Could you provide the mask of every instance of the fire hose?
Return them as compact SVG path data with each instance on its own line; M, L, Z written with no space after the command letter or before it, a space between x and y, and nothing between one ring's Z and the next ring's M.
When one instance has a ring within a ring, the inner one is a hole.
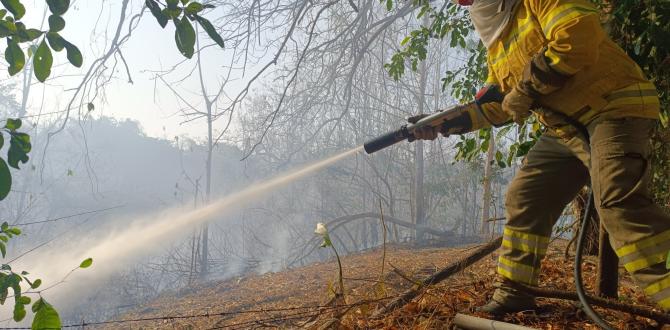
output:
M364 149L366 153L370 154L405 140L411 142L416 139L414 133L417 130L427 126L445 128L454 120L455 109L460 106L456 106L427 116L419 120L415 123L403 125L400 129L392 131L368 141L364 145ZM582 277L582 271L581 266L583 258L583 251L586 239L585 233L593 204L593 190L589 189L588 199L584 213L578 236L575 258L574 273L576 291L583 309L587 316L599 326L607 330L615 330L596 312L595 312L587 300ZM478 93L474 103L481 111L482 104L493 102L502 102L504 95L498 90L497 86L490 86ZM575 128L584 138L588 146L590 146L590 136L586 127L572 118L562 113L549 110L545 108L544 111L551 111L552 114L560 116L563 120Z

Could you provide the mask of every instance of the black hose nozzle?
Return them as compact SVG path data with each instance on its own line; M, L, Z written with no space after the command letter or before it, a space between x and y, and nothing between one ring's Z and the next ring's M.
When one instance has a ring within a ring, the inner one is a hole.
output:
M410 133L405 124L399 129L375 138L364 143L364 149L367 154L370 154L385 148L402 141L410 139L411 140L415 137Z

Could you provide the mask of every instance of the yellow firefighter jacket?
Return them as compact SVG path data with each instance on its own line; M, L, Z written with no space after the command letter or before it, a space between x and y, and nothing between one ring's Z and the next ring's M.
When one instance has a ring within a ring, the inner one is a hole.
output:
M583 0L523 0L505 32L487 49L488 75L487 84L498 84L506 94L521 81L524 70L533 56L543 51L552 69L570 77L562 88L550 94L541 96L538 103L543 107L566 114L584 125L596 119L629 117L658 118L660 105L656 89L645 77L640 68L605 33L600 24L599 12L592 4ZM480 111L470 110L473 129L502 124L508 121L508 115L503 112L499 104L489 104ZM549 117L537 114L539 120L549 127L557 127Z

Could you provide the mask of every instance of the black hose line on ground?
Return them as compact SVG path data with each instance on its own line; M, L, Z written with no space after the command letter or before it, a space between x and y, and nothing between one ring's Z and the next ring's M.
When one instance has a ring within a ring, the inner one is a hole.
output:
M594 321L597 325L606 330L615 330L606 321L602 319L598 313L593 310L587 300L582 277L582 266L581 268L584 244L586 240L586 232L594 198L592 188L588 194L588 199L582 220L578 237L575 258L574 274L576 291L581 304L582 304L582 308L589 318Z
M590 187L588 197L579 232L575 256L574 275L576 292L580 301L583 310L592 321L605 330L615 330L596 312L595 312L587 300L582 277L582 268L583 252L586 239L586 233L591 212L594 202L594 195L592 187ZM552 111L565 119L564 120L577 129L580 133L585 138L588 148L590 148L590 135L586 127L572 118L560 112Z

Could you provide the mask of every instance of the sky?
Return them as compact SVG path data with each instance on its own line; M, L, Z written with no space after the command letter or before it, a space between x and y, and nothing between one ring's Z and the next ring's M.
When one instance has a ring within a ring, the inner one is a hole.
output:
M154 80L155 72L165 69L185 60L177 74L171 75L165 79L190 103L204 110L197 74L178 84L173 82L187 76L195 63L195 57L187 61L177 50L174 40L174 28L170 24L163 30L147 10L130 39L122 48L133 83L129 84L127 72L120 61L116 68L114 80L104 89L104 98L99 96L93 103L95 107L92 116L111 116L122 120L126 118L139 121L145 133L150 136L170 139L183 135L202 140L206 135L206 122L202 119L185 123L179 111L185 106L160 80ZM51 77L57 77L42 84L33 79L28 111L30 115L56 113L39 117L40 123L52 122L62 117L62 113L86 71L95 59L105 52L107 42L114 34L120 11L120 0L79 0L72 3L69 11L65 14L66 28L61 32L62 36L79 47L84 56L84 65L79 69L68 63L64 52L54 54L54 66ZM229 63L232 49L223 50L212 47L203 56L205 71L205 84L216 90L227 71L223 66ZM28 13L23 20L30 27L40 27L45 1L35 0L31 3L24 0ZM224 91L233 97L243 84L241 79L230 83ZM131 0L132 15L139 13L144 1ZM22 74L9 78L5 67L1 74L20 86ZM202 42L209 44L211 40L203 35ZM225 123L221 122L214 125L222 127ZM212 18L214 12L204 16ZM89 96L82 101L88 102ZM38 116L30 119L36 121Z

